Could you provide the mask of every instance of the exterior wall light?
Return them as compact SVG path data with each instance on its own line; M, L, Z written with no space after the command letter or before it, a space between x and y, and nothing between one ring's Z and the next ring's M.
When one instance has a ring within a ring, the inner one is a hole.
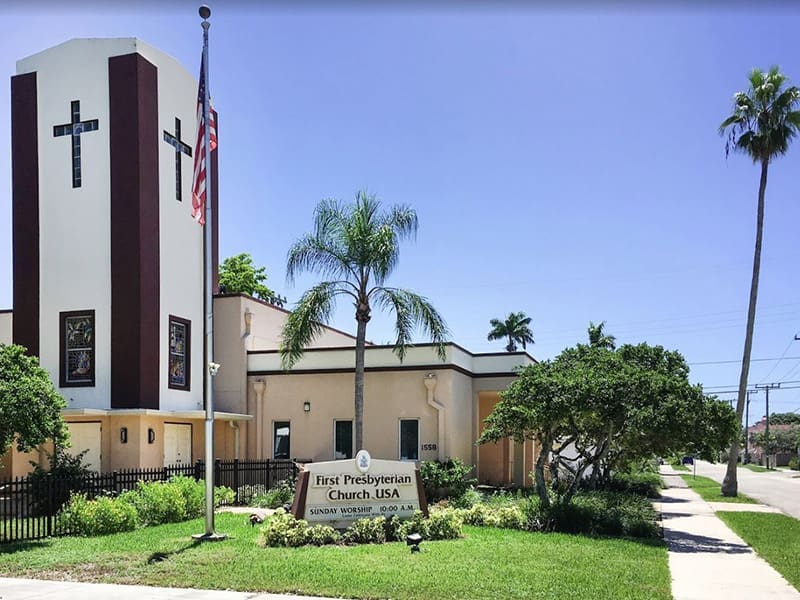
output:
M155 441L155 436L156 438L155 432L153 428L148 428L148 444L153 444Z
M311 406L310 401L304 401L303 406L304 413L305 412L310 412L311 408Z
M253 313L247 308L244 313L245 334L250 336L252 329L252 325Z
M120 430L120 443L122 444L126 444L128 440L128 431L127 427L121 427Z

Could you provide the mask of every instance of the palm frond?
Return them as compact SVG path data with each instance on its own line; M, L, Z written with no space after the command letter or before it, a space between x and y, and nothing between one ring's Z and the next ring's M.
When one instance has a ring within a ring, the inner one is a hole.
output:
M402 361L405 356L407 346L411 345L412 334L419 327L429 339L437 345L437 354L443 362L446 358L446 351L445 344L448 340L450 333L443 318L427 299L409 290L394 288L377 287L370 291L374 296L378 305L383 308L393 309L395 313L395 331L397 336L393 351Z
M727 157L731 151L740 152L749 156L756 163L763 162L786 153L791 142L798 135L798 121L793 115L800 105L800 88L793 86L787 86L788 78L780 72L778 67L773 66L766 72L754 68L748 76L750 88L747 92L737 92L734 96L734 109L732 114L723 121L719 128L719 133L726 136L725 151Z
M510 352L516 350L516 346L515 342L520 342L525 350L528 343L535 343L530 326L532 318L525 315L525 312L519 312L511 312L503 322L498 319L490 319L490 325L492 328L487 337L489 341L508 338L509 342L506 349Z
M405 205L391 207L391 211L388 216L388 222L396 232L400 239L411 239L416 237L418 226L418 217L416 211Z
M286 277L288 282L293 283L297 274L307 271L315 271L327 277L339 278L353 274L346 254L342 248L330 243L313 234L306 234L292 245L287 254L287 272Z
M341 282L327 281L318 284L305 292L289 315L281 333L280 351L282 367L288 370L302 357L305 349L322 331L331 318L334 307L335 296L342 294L354 295L340 286Z

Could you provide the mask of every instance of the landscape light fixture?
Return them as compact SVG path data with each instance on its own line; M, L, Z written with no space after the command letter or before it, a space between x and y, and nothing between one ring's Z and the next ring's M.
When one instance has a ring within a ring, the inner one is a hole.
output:
M310 412L311 408L310 401L304 401L303 406L304 413L305 412Z
M420 552L419 546L423 539L421 534L417 533L413 533L406 536L406 542L410 549L412 553Z

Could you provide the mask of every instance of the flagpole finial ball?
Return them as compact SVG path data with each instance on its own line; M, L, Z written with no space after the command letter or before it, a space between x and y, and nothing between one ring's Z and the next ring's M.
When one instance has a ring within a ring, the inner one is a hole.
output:
M202 5L199 9L199 14L204 20L209 18L211 13L211 12L210 8L206 5Z

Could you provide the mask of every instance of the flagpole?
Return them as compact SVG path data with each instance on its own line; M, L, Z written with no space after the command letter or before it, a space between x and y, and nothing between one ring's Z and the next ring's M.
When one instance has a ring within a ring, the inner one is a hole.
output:
M213 306L212 283L213 279L211 254L212 250L212 234L211 185L212 177L210 139L209 62L208 39L210 8L204 4L199 10L199 14L203 20L201 24L203 31L203 60L205 85L203 103L205 171L205 186L204 263L205 354L205 379L204 383L205 401L205 533L198 539L211 540L224 539L226 535L214 533L214 438L213 375L217 372L213 360Z

